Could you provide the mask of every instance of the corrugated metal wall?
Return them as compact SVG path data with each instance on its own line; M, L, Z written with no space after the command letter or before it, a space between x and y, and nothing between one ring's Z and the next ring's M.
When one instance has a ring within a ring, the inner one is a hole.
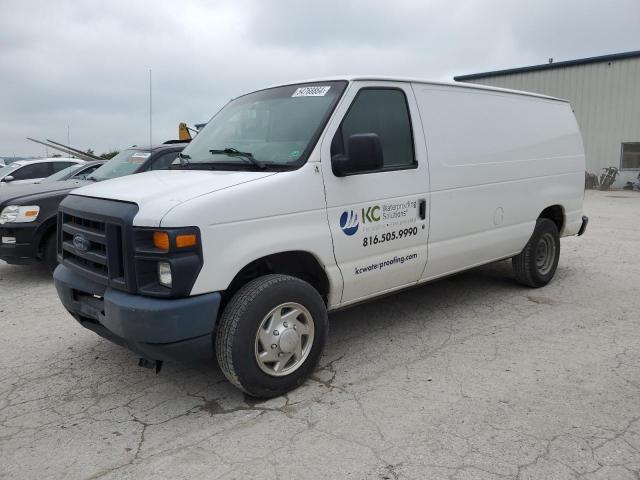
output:
M605 62L563 67L545 70L503 75L472 80L469 82L505 88L535 92L570 100L581 129L585 146L587 170L598 174L602 168L610 166L620 167L621 142L640 142L640 58L630 58ZM622 172L617 185L623 184L627 180L636 179L637 171Z

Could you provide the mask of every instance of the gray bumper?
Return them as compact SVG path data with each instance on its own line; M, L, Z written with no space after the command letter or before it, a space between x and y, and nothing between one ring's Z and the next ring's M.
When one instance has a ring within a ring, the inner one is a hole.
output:
M35 262L36 258L33 246L30 244L0 244L0 259L9 264L18 265L28 265Z
M54 272L54 280L59 297L66 308L81 325L109 340L125 347L147 358L156 360L196 358L210 358L213 353L212 333L217 319L221 296L218 292L178 299L161 299L139 296L113 289L91 281L60 264Z

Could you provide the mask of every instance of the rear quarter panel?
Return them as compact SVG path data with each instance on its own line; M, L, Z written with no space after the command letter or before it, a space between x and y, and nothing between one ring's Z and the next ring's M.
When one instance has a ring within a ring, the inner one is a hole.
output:
M429 259L423 279L432 278L519 253L529 239L538 216L548 206L561 204L566 216L564 235L577 234L584 193L584 154L581 136L570 105L565 102L525 95L456 87L415 84L414 89L420 110L430 162L431 216Z

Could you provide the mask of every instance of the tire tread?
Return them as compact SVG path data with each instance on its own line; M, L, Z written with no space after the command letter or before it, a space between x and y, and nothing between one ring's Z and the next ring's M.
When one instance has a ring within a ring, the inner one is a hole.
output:
M523 285L533 288L537 288L545 285L548 281L543 282L534 277L534 271L535 267L533 258L536 246L533 240L538 238L539 232L548 229L552 229L555 233L557 239L558 237L558 232L556 224L551 220L547 218L538 218L533 232L529 240L521 253L512 258L512 268L517 282Z
M56 254L56 235L55 231L48 235L44 243L44 247L43 252L42 259L50 273L53 273L58 264Z

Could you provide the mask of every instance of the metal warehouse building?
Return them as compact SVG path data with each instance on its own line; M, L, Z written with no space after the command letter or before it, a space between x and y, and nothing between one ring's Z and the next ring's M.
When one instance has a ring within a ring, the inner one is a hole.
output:
M504 70L458 76L454 77L455 81L476 83L504 88L534 92L565 99L570 101L582 132L586 155L587 171L600 174L602 168L613 166L621 170L615 186L622 186L629 180L635 180L640 170L640 50L624 53Z

